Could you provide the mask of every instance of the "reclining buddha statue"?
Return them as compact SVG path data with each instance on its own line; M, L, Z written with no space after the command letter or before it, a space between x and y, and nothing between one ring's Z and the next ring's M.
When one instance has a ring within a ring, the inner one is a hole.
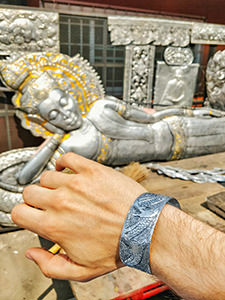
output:
M114 166L125 165L132 161L146 162L151 161L161 161L177 159L225 151L225 112L209 108L172 108L150 114L146 109L129 104L112 96L106 96L100 80L93 68L82 58L78 55L72 58L64 54L44 53L34 53L18 57L12 57L1 62L0 67L1 76L5 84L16 92L12 100L23 126L37 136L41 136L47 140L37 149L19 149L0 154L0 224L7 224L11 222L9 213L15 204L22 201L21 193L25 185L37 182L40 174L45 169L54 169L55 160L61 155L68 152L73 152L107 165Z

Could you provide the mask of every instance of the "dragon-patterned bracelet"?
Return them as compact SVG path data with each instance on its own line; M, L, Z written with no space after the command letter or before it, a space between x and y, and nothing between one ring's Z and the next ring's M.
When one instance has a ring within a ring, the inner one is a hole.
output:
M155 226L162 210L165 204L168 203L177 207L180 208L179 204L176 199L166 196L158 194L148 193L144 193L137 198L131 207L129 211L125 221L123 227L120 240L120 258L123 264L143 271L147 273L151 274L151 270L150 266L149 257L150 245Z

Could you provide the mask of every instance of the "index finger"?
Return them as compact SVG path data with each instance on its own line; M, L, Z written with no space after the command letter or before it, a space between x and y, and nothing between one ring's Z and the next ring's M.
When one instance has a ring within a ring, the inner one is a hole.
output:
M51 171L46 171L41 175L40 180L41 187L44 187L50 189L56 189L62 186L64 186L70 181L71 177L68 177L72 175L70 174L66 174L61 172L50 170Z
M42 210L37 209L29 206L29 205L22 203L17 205L12 209L11 215L13 222L22 228L25 228L42 236L42 237L46 237L41 233L43 233L42 228L45 212Z
M97 163L84 157L74 153L68 153L61 156L61 157L56 160L56 170L59 171L64 170L62 169L68 168L75 172L76 173L81 173L87 171L91 166L96 165L97 165Z

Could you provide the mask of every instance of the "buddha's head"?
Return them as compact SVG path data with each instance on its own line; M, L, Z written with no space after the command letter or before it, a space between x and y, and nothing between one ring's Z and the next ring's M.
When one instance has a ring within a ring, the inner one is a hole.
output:
M31 53L21 56L16 54L5 60L0 61L0 74L4 84L17 92L13 97L12 101L17 110L17 115L21 120L23 127L30 130L36 136L40 136L47 138L54 133L62 133L62 130L66 132L79 128L93 103L98 100L104 98L104 90L98 75L88 62L82 58L79 54L71 58L65 54L44 52L42 53Z
M180 80L183 79L184 75L184 68L176 68L175 71L175 78L180 79Z
M63 91L59 89L54 89L49 92L48 97L44 100L37 106L37 110L40 116L45 120L56 127L60 128L66 131L69 131L77 129L82 125L83 120L77 102L70 94Z
M55 80L48 72L44 72L41 76L34 80L21 91L22 93L20 100L21 105L20 109L28 114L28 117L34 117L39 118L40 122L46 126L49 122L52 126L51 127L54 131L54 127L62 129L65 131L69 131L74 130L78 128L82 125L83 119L81 115L80 108L77 101L76 96L68 90L64 90L59 88L59 86Z

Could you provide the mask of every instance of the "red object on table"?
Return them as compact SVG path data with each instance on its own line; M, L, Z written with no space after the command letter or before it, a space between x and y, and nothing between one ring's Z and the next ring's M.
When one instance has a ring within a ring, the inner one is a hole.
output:
M143 300L158 294L169 289L169 287L162 282L156 282L140 289L125 295L119 296L115 298L111 299L112 300Z

